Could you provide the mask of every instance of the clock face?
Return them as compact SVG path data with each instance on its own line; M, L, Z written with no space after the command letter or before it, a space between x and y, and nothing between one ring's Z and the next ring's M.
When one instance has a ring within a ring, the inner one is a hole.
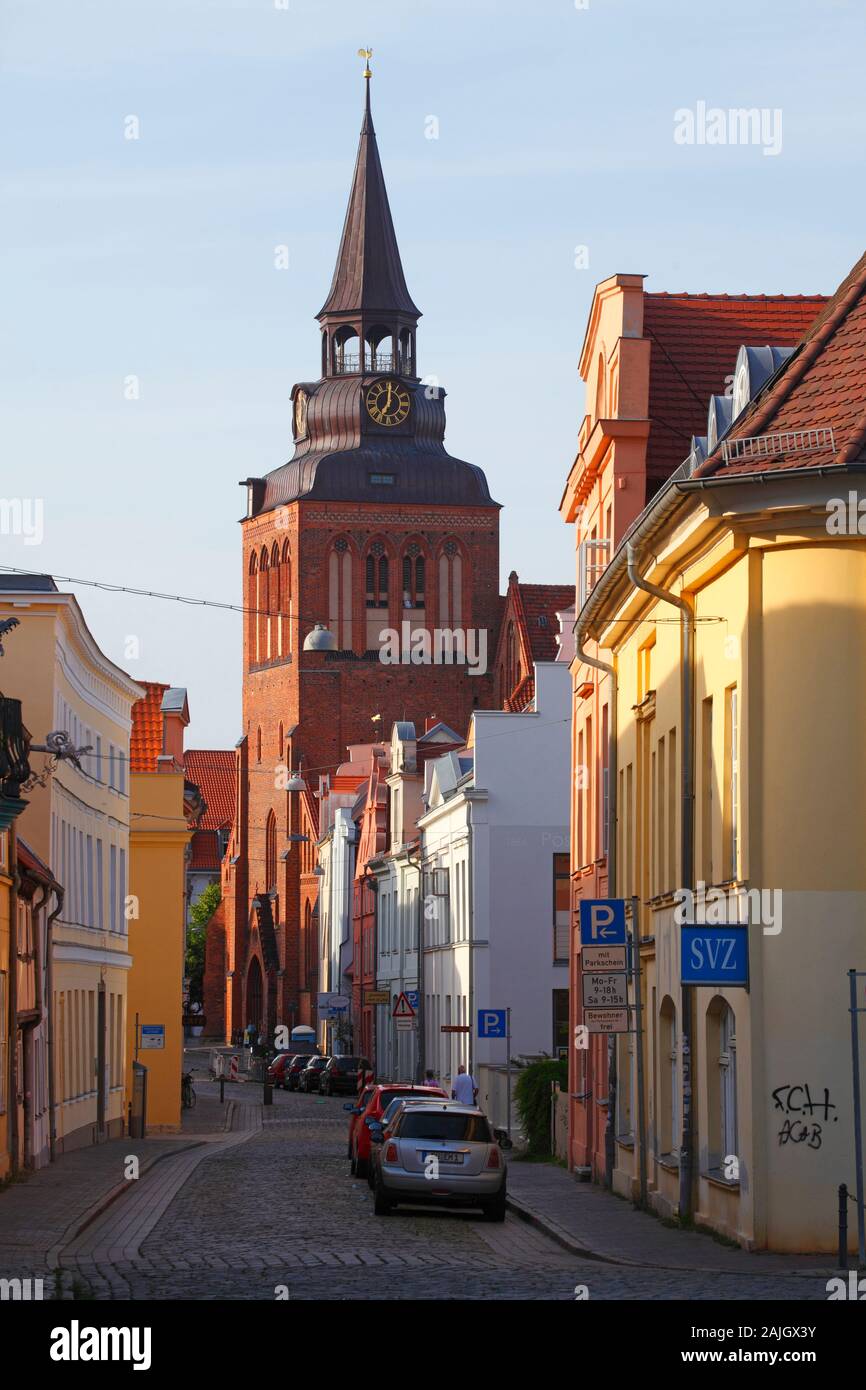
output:
M393 378L386 378L371 385L366 394L366 404L369 415L375 422L383 426L394 426L403 423L408 416L410 408L410 396L406 388Z
M296 439L301 439L305 437L307 433L307 408L308 398L306 392L300 390L296 393L294 405L294 430Z

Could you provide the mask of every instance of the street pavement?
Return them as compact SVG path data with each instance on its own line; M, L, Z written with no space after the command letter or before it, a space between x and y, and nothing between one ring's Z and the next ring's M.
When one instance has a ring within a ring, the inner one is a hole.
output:
M342 1099L275 1092L273 1107L261 1106L261 1088L249 1082L226 1086L227 1104L219 1105L217 1085L197 1075L198 1107L186 1117L185 1135L151 1143L141 1177L116 1196L117 1167L124 1155L145 1150L134 1140L115 1141L114 1186L106 1180L108 1146L83 1152L93 1159L97 1178L90 1193L81 1187L86 1161L76 1154L0 1194L0 1277L44 1277L47 1297L57 1284L66 1298L228 1300L466 1300L589 1300L826 1299L826 1275L799 1277L755 1265L751 1272L654 1266L651 1243L643 1239L640 1267L587 1257L554 1241L543 1230L510 1212L503 1224L486 1223L474 1214L403 1209L377 1219L367 1182L351 1179L345 1154L346 1126ZM39 1188L57 1192L65 1172L74 1170L65 1219L40 1225ZM513 1185L527 1206L533 1201L528 1165L512 1164Z

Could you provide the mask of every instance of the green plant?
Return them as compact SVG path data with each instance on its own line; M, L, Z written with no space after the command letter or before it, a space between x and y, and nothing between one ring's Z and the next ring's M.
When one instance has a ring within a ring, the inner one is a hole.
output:
M551 1101L552 1090L551 1083L557 1081L562 1088L567 1087L567 1061L550 1059L533 1063L521 1071L515 1086L514 1097L523 1132L527 1138L529 1155L545 1155L550 1153Z
M190 918L187 936L185 963L185 972L190 981L190 1000L202 1003L204 963L207 926L221 900L221 889L219 883L211 883L202 893L190 909Z

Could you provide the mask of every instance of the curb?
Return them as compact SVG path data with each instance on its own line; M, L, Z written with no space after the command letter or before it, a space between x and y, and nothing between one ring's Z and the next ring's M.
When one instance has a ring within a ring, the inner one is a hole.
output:
M544 1216L511 1195L506 1196L506 1206L517 1217L544 1234L570 1253L581 1258L623 1267L659 1270L677 1273L728 1275L751 1277L767 1277L775 1275L786 1278L826 1279L838 1276L841 1272L837 1267L829 1267L806 1270L771 1270L752 1269L734 1270L704 1265L672 1265L654 1261L643 1261L601 1253L591 1248L569 1233L551 1218Z
M132 1188L130 1180L123 1180L108 1192L65 1230L57 1243L46 1252L46 1262L53 1268L58 1266L64 1248L78 1237L116 1201ZM149 1159L139 1174L139 1179L151 1171L153 1167L164 1159L175 1156L177 1153L201 1146L201 1140L185 1144L181 1144Z

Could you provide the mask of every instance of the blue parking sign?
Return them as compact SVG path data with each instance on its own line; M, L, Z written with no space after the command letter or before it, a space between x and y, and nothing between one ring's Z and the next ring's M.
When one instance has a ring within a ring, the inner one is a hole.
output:
M580 934L582 946L608 946L625 945L627 941L625 905L625 899L581 899L580 904Z
M478 1014L478 1038L506 1038L507 1030L506 1009L479 1009Z

